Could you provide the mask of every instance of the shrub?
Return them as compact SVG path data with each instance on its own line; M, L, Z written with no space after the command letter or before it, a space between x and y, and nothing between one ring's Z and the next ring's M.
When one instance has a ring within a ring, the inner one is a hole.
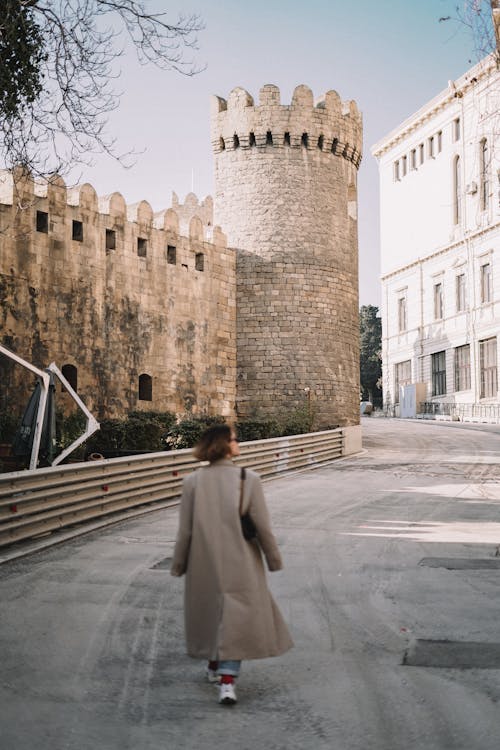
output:
M250 418L237 423L237 430L238 436L241 441L248 441L266 439L283 435L280 424L276 419Z
M190 416L180 420L177 424L171 427L166 438L167 449L174 449L191 448L196 444L204 431L209 427L215 424L225 424L226 418L221 416L203 415L197 416Z

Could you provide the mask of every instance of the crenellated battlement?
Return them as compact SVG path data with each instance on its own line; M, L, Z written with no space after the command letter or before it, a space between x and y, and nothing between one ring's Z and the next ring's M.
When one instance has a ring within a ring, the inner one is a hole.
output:
M154 229L173 233L202 242L211 242L217 238L217 242L224 244L224 236L220 228L213 226L213 200L210 195L201 200L193 193L187 193L184 204L180 202L176 193L172 193L172 207L154 213L149 201L143 200L128 205L121 193L117 192L99 197L93 186L88 183L67 187L62 176L52 175L46 179L35 178L19 169L13 171L0 169L0 205L18 205L27 210L34 207L48 209L51 205L60 207L66 205L69 211L73 210L70 217L75 219L74 210L98 216L106 223L113 223L123 226L127 223L137 225L141 232L149 232Z
M358 168L362 158L362 117L354 101L342 101L337 91L329 90L315 101L311 89L305 85L300 85L295 88L290 106L281 104L280 91L276 85L267 84L259 91L259 104L255 105L253 97L245 89L238 87L231 91L227 100L217 96L211 97L211 140L214 153L219 156L222 152L261 150L267 151L271 150L302 149L306 151L341 157L351 162Z

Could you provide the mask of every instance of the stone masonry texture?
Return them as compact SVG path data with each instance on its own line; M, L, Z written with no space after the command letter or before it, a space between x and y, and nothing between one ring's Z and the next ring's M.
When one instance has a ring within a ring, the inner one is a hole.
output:
M237 414L272 414L306 405L310 397L318 427L359 424L358 260L357 243L357 171L361 159L362 119L354 102L342 102L336 92L330 91L315 104L311 90L305 86L296 87L291 105L281 105L279 88L268 84L261 89L257 107L248 91L236 87L226 100L212 97L211 137L215 158L214 222L223 226L230 246L237 248Z
M80 396L98 419L121 416L134 409L221 414L231 418L260 415L272 416L306 407L316 414L315 427L359 424L358 268L357 263L357 171L361 158L362 123L355 102L344 102L331 90L315 103L309 87L297 86L290 105L281 105L277 86L263 86L257 107L249 93L236 87L226 99L212 98L211 133L215 163L215 196L200 201L190 192L182 205L174 192L171 208L154 214L147 201L128 206L119 192L99 198L90 184L69 189L58 175L46 181L34 180L20 169L0 174L0 342L41 369L51 362L76 368ZM0 411L23 407L34 383L31 375L0 356ZM139 393L140 375L152 378L152 400Z

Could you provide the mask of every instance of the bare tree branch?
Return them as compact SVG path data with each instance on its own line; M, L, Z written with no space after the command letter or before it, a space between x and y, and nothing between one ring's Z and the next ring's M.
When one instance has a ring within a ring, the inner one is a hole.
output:
M117 154L115 140L106 132L107 116L119 105L119 95L114 87L119 74L117 64L127 37L131 40L142 64L153 64L161 68L192 76L201 70L189 59L185 58L186 50L197 49L197 34L204 26L198 15L183 16L174 24L169 23L165 13L148 13L146 3L139 0L1 0L5 9L0 21L0 154L8 168L21 163L36 174L52 171L64 172L76 163L88 163L93 153L105 152L125 163L128 154Z

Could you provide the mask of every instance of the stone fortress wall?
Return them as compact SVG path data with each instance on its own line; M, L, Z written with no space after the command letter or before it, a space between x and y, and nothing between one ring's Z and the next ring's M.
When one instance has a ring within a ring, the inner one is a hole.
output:
M60 177L41 184L19 172L2 174L0 181L0 341L40 368L53 361L77 377L78 392L97 417L120 416L136 408L183 412L192 407L194 412L234 414L235 385L235 253L227 248L224 234L211 222L211 198L200 206L191 194L185 207L174 200L177 210L170 209L154 214L146 200L128 207L119 192L99 199L90 184L68 190ZM1 358L0 409L26 400L24 371Z
M237 413L249 414L303 406L312 399L319 426L359 423L359 360L357 214L357 172L361 159L363 121L354 102L342 102L337 93L331 90L315 102L308 86L297 86L290 105L281 105L279 88L268 84L261 89L258 106L247 91L236 87L226 99L212 97L211 137L215 161L214 220L224 228L230 246L237 248Z
M128 207L119 193L99 198L89 184L69 189L58 176L41 183L20 172L0 174L0 341L40 368L52 361L77 380L77 390L98 418L123 415L135 408L224 414L227 418L268 414L310 405L317 413L316 426L359 424L359 370L357 268L357 171L361 158L361 117L354 102L343 102L333 90L314 103L310 88L297 86L290 105L281 105L278 87L267 85L262 88L258 106L244 89L234 88L227 101L213 97L211 127L215 164L216 194L201 201L191 192L182 205L174 192L171 208L154 214L146 200ZM19 370L0 357L0 410L16 400L25 403Z

